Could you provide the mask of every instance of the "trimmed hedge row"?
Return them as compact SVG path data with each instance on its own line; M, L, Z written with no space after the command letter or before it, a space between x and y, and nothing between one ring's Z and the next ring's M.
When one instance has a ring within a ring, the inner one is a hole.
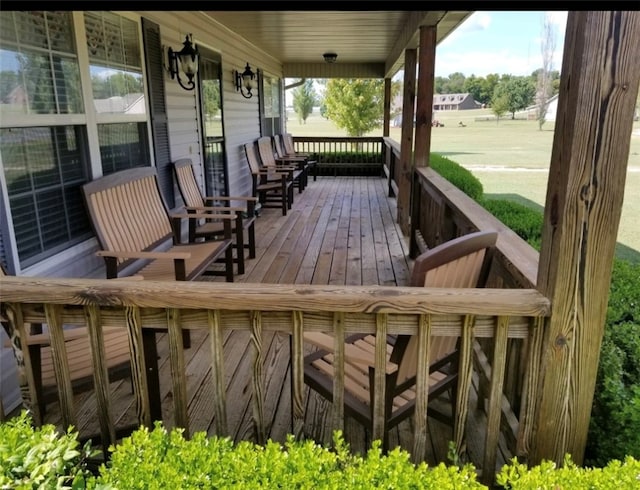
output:
M397 448L384 455L380 448L380 441L376 441L364 457L351 454L340 433L334 433L334 449L325 448L311 441L294 441L291 435L284 445L271 441L263 446L247 442L233 443L229 438L207 437L204 432L198 432L189 440L185 439L180 429L166 430L159 421L152 430L142 427L111 449L111 459L93 474L86 470L87 452L78 450L77 432L71 430L66 434L56 434L51 425L33 429L29 418L24 411L21 416L0 426L0 488L22 489L43 488L60 488L110 490L163 489L308 489L488 489L477 480L476 471L472 465L457 466L412 464L408 452ZM612 461L604 468L579 468L567 459L562 469L547 461L530 469L514 461L503 467L495 481L506 489L636 489L640 476L640 461L628 457L623 461Z

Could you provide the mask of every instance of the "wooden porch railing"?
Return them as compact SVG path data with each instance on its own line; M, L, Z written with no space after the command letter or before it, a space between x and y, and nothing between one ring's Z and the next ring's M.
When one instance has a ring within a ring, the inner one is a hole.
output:
M383 154L384 146L382 137L307 137L293 136L295 151L313 154L317 162L318 175L381 175L383 166Z
M492 229L500 232L486 286L492 288L535 289L539 258L538 252L515 233L476 202L429 167L415 169L412 187L410 254L415 258L425 246L430 248L453 238L478 230ZM542 330L540 326L535 334L526 338L510 338L504 345L500 345L497 337L480 339L474 345L474 363L480 379L479 402L483 399L490 383L494 389L495 375L505 376L501 391L505 410L502 422L506 427L520 426L520 431L530 431L530 424L526 419L532 416L531 409L534 392L527 387L537 386L539 353ZM388 180L389 195L396 195L398 188L396 182L399 178L400 145L385 137L385 157L384 172ZM521 434L515 440L509 437L514 431L507 430L503 432L508 438L514 454L526 459L529 452L528 435Z
M454 437L459 450L465 447L465 432L472 378L474 349L480 339L493 338L485 433L484 462L475 462L479 467L494 468L503 408L504 375L508 365L506 354L509 340L522 339L530 345L523 373L525 378L520 423L511 427L513 437L526 447L533 417L532 384L537 369L542 320L549 312L548 300L533 289L465 289L461 290L374 286L370 287L216 283L192 282L121 281L16 277L0 278L3 308L16 337L25 338L25 323L47 323L56 353L54 361L64 426L75 423L75 413L63 338L63 326L85 326L89 331L102 441L115 442L115 431L104 361L102 328L108 326L128 329L132 359L132 374L139 422L148 426L153 421L148 374L143 351L144 335L150 331L165 331L168 335L175 426L184 427L188 436L190 424L187 408L186 378L182 339L182 330L207 329L210 335L214 395L211 402L217 434L227 435L227 412L222 337L223 331L242 330L250 332L253 346L253 419L259 440L264 440L266 423L263 410L264 394L262 332L270 330L290 336L292 367L292 432L300 436L303 424L303 331L326 331L334 333L338 347L348 333L362 332L382 335L403 333L419 335L422 342L416 397L415 432L412 454L416 461L424 459L427 436L427 354L431 336L457 336L461 337L460 370ZM376 394L373 413L380 413L384 397L384 355L376 355ZM26 348L20 357L19 372L23 389L34 381L28 377L29 352ZM341 406L335 406L334 429L344 428L344 415ZM372 437L382 439L382 420L376 420ZM345 379L336 378L337 400L341 400ZM337 361L344 363L340 348L335 349Z

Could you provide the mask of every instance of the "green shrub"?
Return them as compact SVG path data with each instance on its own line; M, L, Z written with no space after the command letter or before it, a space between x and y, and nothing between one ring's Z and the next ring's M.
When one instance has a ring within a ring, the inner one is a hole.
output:
M601 349L585 458L587 463L602 466L611 458L622 459L626 454L640 459L640 265L618 259L614 261L607 314L607 321Z
M355 151L339 152L331 152L325 153L321 152L314 155L314 157L318 159L318 162L322 164L331 163L367 163L371 164L378 163L382 164L380 153L368 152L353 150Z
M640 461L628 456L623 463L619 460L612 460L603 468L578 467L567 457L563 466L559 468L553 463L546 461L535 467L528 469L526 465L520 464L514 459L510 465L505 465L496 477L496 482L505 488L515 490L536 490L541 489L564 490L606 490L615 489L619 490L636 489L640 488Z
M540 250L542 229L543 225L543 213L516 202L503 199L483 199L479 201L482 206L537 250Z
M478 201L482 198L484 191L480 180L476 177L467 169L455 162L447 158L437 154L431 153L429 164L437 173L450 182L471 198Z
M91 456L88 443L81 451L77 434L71 430L66 434L58 434L53 425L45 425L39 428L33 428L31 419L26 411L0 425L0 489L68 488L84 488L85 478L90 475L85 462Z
M236 488L299 488L329 489L350 488L367 489L382 488L423 489L486 488L476 480L476 474L472 466L448 467L442 464L432 468L424 464L412 465L407 452L396 449L383 456L378 440L364 457L352 455L338 431L334 435L335 450L326 449L311 441L296 441L290 436L284 445L270 441L264 446L244 441L234 445L229 438L208 437L202 432L197 433L189 440L185 440L180 430L166 431L159 422L152 431L142 428L123 440L113 451L110 462L100 468L100 474L90 482L89 488L111 489Z

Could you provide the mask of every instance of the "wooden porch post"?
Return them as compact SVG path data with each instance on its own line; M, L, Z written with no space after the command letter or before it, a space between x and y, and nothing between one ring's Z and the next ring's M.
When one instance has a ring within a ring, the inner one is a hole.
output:
M413 165L413 125L415 101L416 69L416 49L405 49L404 72L403 107L402 116L401 139L400 147L401 151L397 201L397 220L401 229L405 235L409 235L410 231L410 222L409 218L411 207L411 196Z
M543 459L551 459L560 465L566 452L580 465L583 461L610 285L610 279L623 198L635 104L640 80L640 12L636 11L569 12L565 42L558 110L551 160L545 210L545 217L537 285L539 291L551 299L552 314L547 320L542 350L541 373L537 399L538 407L530 463L537 464Z
M390 131L390 125L391 103L391 78L384 78L384 107L383 130L383 137L389 137Z
M418 70L418 91L416 113L415 146L415 150L414 163L416 168L429 166L429 158L432 126L431 125L433 109L434 82L436 47L436 34L437 30L436 26L420 26L420 33L419 57Z

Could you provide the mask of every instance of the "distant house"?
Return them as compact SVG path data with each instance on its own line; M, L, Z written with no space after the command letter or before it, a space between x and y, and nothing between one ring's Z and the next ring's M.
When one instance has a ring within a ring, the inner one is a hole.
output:
M433 97L433 112L440 111L449 111L475 109L481 108L483 105L475 101L470 93L461 93L459 94L435 94ZM399 114L392 119L391 124L393 127L397 127L401 126L402 120L402 96L400 95L394 98L391 105L392 114L393 113Z
M458 94L436 94L433 98L433 110L436 111L464 110L481 108L481 104L475 101L473 97L470 93L460 93Z
M557 113L558 96L557 94L548 99L548 106L545 115L545 121L551 122L555 122ZM526 114L528 120L537 120L537 105L528 106L524 111Z

